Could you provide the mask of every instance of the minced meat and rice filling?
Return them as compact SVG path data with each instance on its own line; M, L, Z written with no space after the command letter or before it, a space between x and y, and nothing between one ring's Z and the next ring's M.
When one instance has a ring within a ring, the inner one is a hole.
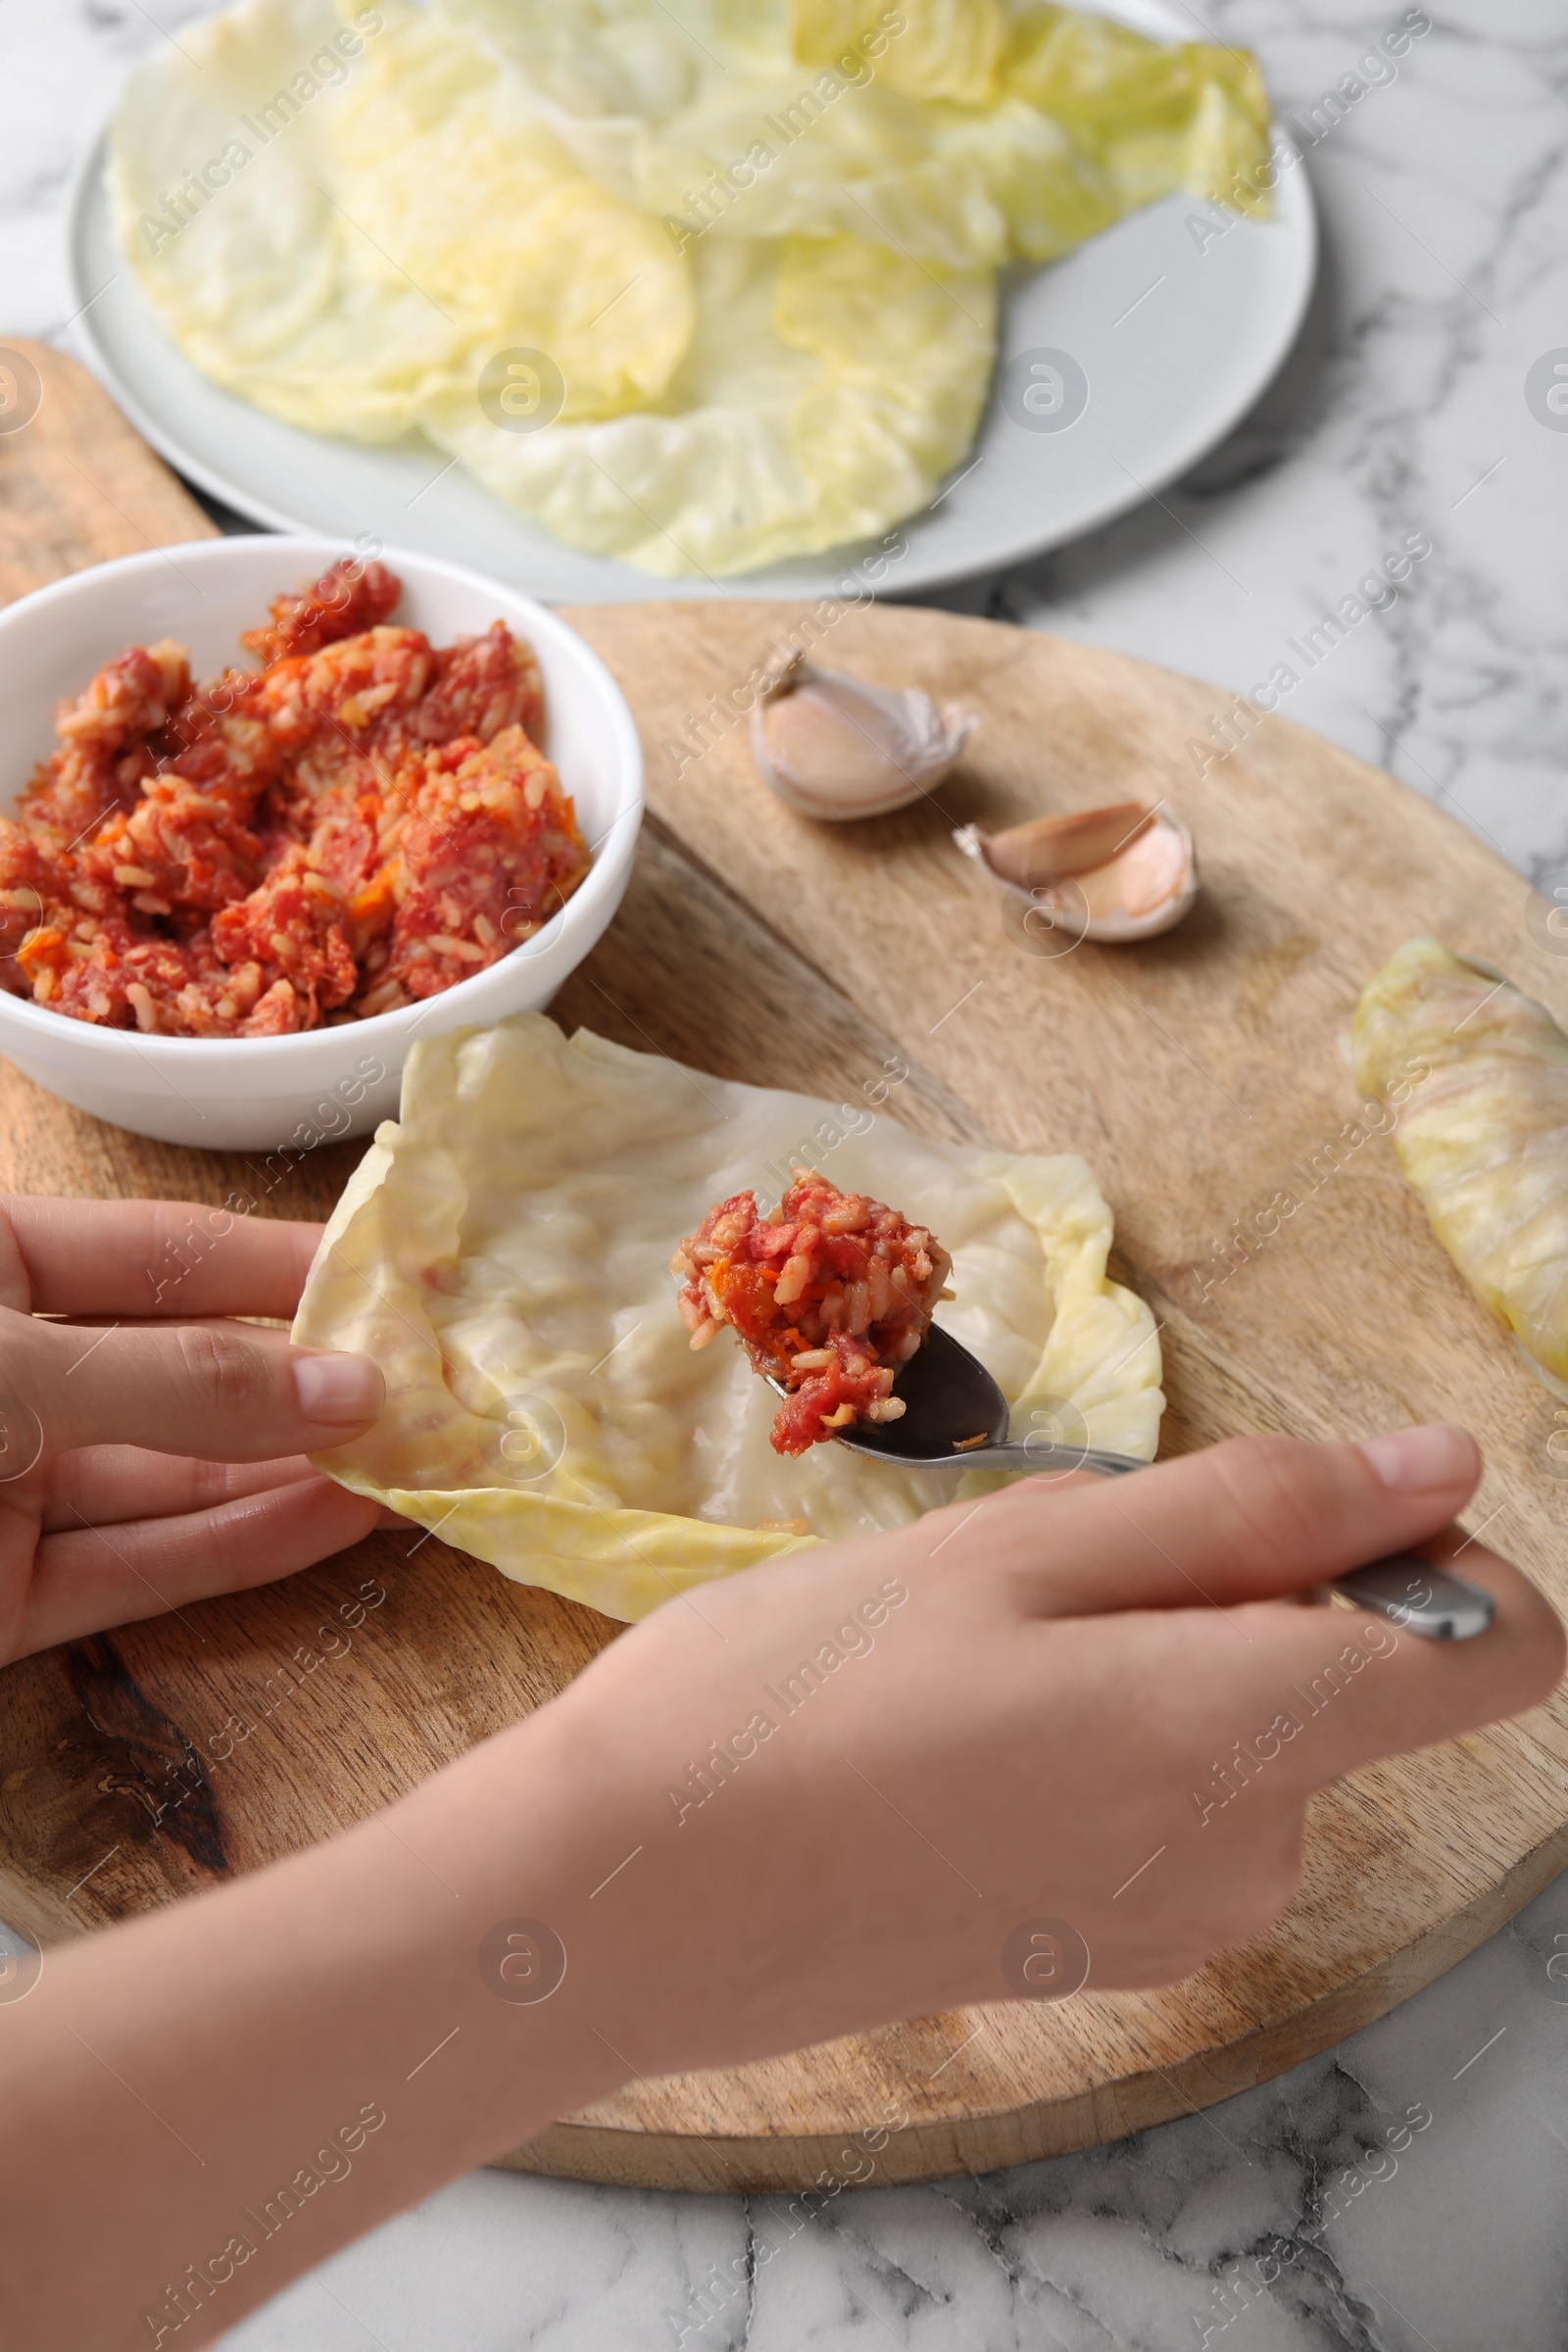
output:
M542 750L543 694L533 652L498 621L485 635L437 649L417 630L386 625L402 584L382 564L346 562L271 607L271 622L242 639L263 667L229 670L208 687L193 686L186 651L170 639L120 654L58 717L58 751L36 771L12 820L0 819L0 987L79 1020L177 1037L278 1035L376 1014L433 995L490 965L541 927L580 884L591 862L569 800Z
M771 1442L777 1452L795 1454L859 1421L884 1422L903 1416L905 1404L891 1394L896 1373L921 1347L952 1263L932 1235L879 1201L840 1191L808 1167L797 1167L777 1210L764 1219L751 1191L718 1203L675 1252L670 1269L687 1277L677 1303L699 1348L726 1323L738 1333L758 1373L783 1383L789 1391L773 1423Z

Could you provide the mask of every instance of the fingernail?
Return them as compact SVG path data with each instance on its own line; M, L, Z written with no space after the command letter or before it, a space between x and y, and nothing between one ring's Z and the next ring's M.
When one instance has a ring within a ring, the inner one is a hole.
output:
M302 1355L294 1361L294 1379L298 1405L306 1420L324 1428L337 1428L367 1424L377 1416L384 1401L384 1382L379 1367L368 1356L340 1352Z
M1475 1446L1468 1433L1454 1425L1439 1424L1405 1428L1361 1443L1359 1448L1382 1485L1395 1492L1409 1494L1456 1485L1475 1473Z

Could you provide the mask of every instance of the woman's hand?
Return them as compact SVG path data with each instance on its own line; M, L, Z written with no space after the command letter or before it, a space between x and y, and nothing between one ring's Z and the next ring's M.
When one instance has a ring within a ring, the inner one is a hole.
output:
M751 2059L882 2022L1024 1993L1167 1983L1270 1927L1295 1891L1310 1793L1369 1759L1442 1740L1544 1699L1564 1666L1558 1620L1526 1580L1471 1542L1460 1567L1496 1596L1493 1628L1465 1644L1423 1642L1362 1612L1301 1605L1313 1586L1396 1547L1424 1542L1442 1558L1478 1474L1476 1448L1458 1430L1425 1430L1360 1446L1243 1440L1118 1481L1032 1482L890 1534L793 1556L697 1590L618 1640L562 1695L341 1837L207 1894L50 1953L24 1999L0 2012L0 2111L28 2161L0 2173L0 2292L18 2339L63 2352L208 2340L335 2246L632 2077Z
M367 1357L294 1349L283 1333L228 1317L292 1317L321 1228L232 1216L177 1203L72 1200L0 1197L0 1663L98 1630L290 1574L365 1537L381 1517L377 1507L311 1469L305 1451L341 1444L374 1420L384 1396L380 1370Z
M1166 1984L1268 1929L1296 1893L1310 1795L1372 1758L1437 1741L1544 1700L1564 1671L1559 1620L1525 1578L1470 1542L1458 1569L1496 1595L1493 1628L1463 1645L1421 1640L1360 1610L1300 1605L1311 1588L1391 1551L1420 1543L1438 1560L1460 1544L1449 1524L1475 1489L1480 1455L1463 1431L1409 1430L1363 1446L1254 1439L1229 1443L1123 1480L1029 1481L891 1534L782 1560L669 1604L615 1643L549 1710L580 1808L604 1807L587 1884L638 1849L617 1880L557 1930L593 1984L594 2015L619 2053L647 2075L756 2057L897 2017L1023 1993Z

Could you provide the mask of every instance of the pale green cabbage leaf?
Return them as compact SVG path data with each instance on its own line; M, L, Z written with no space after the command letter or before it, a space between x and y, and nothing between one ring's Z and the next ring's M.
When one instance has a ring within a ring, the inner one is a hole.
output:
M1399 1103L1394 1146L1438 1238L1472 1290L1512 1329L1526 1354L1555 1379L1568 1382L1568 1039L1546 1010L1488 966L1456 955L1430 937L1408 941L1368 986L1360 1001L1350 1036L1356 1084L1368 1096Z
M1104 1447L1151 1459L1162 1407L1159 1344L1148 1306L1105 1275L1112 1216L1081 1158L1005 1155L923 1140L871 1111L732 1083L522 1013L495 1027L417 1042L406 1069L400 1121L383 1125L325 1231L293 1329L298 1344L368 1352L387 1375L387 1409L367 1437L318 1458L322 1468L521 1582L545 1586L619 1619L638 1619L674 1593L812 1541L896 1526L993 1482L968 1472L897 1472L825 1443L798 1460L775 1454L767 1439L777 1400L727 1335L697 1352L676 1310L669 1253L715 1201L747 1187L776 1199L792 1162L808 1156L842 1188L866 1190L929 1223L953 1254L955 1298L939 1316L994 1372L1024 1433L1037 1411Z
M1247 178L1267 154L1267 101L1250 59L1201 42L1162 46L1102 19L1019 0L244 0L154 54L130 78L111 128L110 180L118 236L138 282L180 350L213 380L293 426L373 443L421 432L515 510L570 545L667 576L724 576L876 534L928 504L973 444L995 363L998 269L1060 257L1133 210L1180 187L1266 212ZM541 429L514 430L479 399L484 368L506 354L544 352L564 392ZM228 178L198 197L180 193L192 165L228 156ZM332 59L333 35L361 26L352 63Z

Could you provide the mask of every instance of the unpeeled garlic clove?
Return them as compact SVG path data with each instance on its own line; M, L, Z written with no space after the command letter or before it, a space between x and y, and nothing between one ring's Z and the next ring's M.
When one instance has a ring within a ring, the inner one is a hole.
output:
M791 808L819 819L841 821L888 813L920 798L952 772L979 719L953 704L939 709L922 689L891 690L814 664L799 654L764 689L752 713L752 752L761 779Z
M956 845L1015 898L1043 910L1056 930L1103 944L1125 944L1154 936L1176 925L1191 908L1200 885L1192 837L1179 821L1158 808L1137 802L1034 820L990 837L971 824L954 833Z

